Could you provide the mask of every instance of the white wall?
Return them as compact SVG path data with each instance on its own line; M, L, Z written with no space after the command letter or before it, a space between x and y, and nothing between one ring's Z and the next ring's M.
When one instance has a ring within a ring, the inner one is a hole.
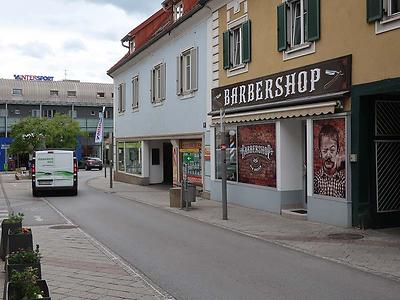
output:
M200 134L204 132L203 124L206 120L207 108L206 101L210 92L207 88L207 63L207 19L211 13L205 8L187 21L159 40L134 58L122 68L118 70L119 74L115 75L114 82L116 88L120 82L126 82L126 111L120 114L115 107L115 119L116 137L133 137L137 138L151 136L160 136L186 134ZM192 47L198 47L198 89L191 97L184 97L176 95L177 62L177 57L183 51ZM166 99L159 105L152 104L150 97L150 70L161 62L166 63ZM136 112L132 108L132 77L139 75L139 108ZM115 103L118 103L118 94L115 87Z
M303 136L303 125L301 120L293 119L288 119L277 122L277 162L278 190L284 191L297 190L303 189L303 164L304 160L303 155L304 151Z

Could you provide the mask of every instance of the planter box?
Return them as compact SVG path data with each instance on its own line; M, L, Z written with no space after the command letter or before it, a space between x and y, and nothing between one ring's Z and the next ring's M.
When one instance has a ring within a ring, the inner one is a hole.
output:
M170 199L170 207L174 207L177 208L181 207L181 187L175 187L169 189Z
M20 234L14 234L10 228L8 235L8 239L6 255L10 253L15 252L20 249L31 250L33 250L33 245L32 232L28 233Z
M19 228L22 228L22 222L14 223L8 223L7 224L6 219L2 221L1 226L2 230L1 231L1 239L0 256L2 260L5 260L6 252L7 254L8 235L9 229L13 229L12 230Z
M5 267L6 272L6 281L10 281L12 272L14 270L20 272L25 270L26 268L31 267L38 270L37 271L38 279L42 279L41 274L41 265L40 263L30 264L9 264L7 259L6 268Z
M17 291L12 282L8 282L6 286L5 293L5 294L7 298L4 299L9 300L10 300L14 299L17 294L18 291ZM48 288L47 283L45 280L38 280L37 282L40 288L43 292L43 298L41 298L39 299L46 300L51 300L51 299ZM25 299L28 300L37 300L35 299Z

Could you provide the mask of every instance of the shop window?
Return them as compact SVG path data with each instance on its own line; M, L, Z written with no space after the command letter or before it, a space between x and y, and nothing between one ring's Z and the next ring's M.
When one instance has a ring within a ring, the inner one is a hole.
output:
M196 90L197 90L198 81L197 70L197 48L193 48L183 52L180 56L177 57L177 94L182 95L189 94Z
M125 145L125 171L128 173L132 174L141 175L142 171L141 154L141 142L126 142Z
M376 22L375 29L377 34L381 33L395 29L400 28L400 0L367 0L367 22Z
M105 93L103 92L97 92L96 97L99 98L104 98L105 97Z
M319 0L287 0L278 6L277 14L278 47L278 51L284 51L284 58L288 59L308 54L315 52L315 46L314 41L319 40L320 36L319 11Z
M139 105L139 76L134 76L132 80L132 108L134 109L138 109Z
M32 117L40 117L40 109L33 109L32 112Z
M22 96L22 89L13 89L12 91L12 95L15 96Z
M267 124L262 124L242 126L238 127L238 132L237 136L238 142L238 181L244 183L266 186L275 188L277 179L276 178L276 134L275 123L269 123Z
M313 164L314 184L313 193L319 195L340 198L346 198L346 141L345 118L335 118L331 119L313 120L313 145L314 151L313 155L314 159Z
M126 88L125 83L120 83L118 86L118 112L122 113L123 112L125 111L126 95Z
M201 153L202 145L202 140L181 140L180 146L181 160L182 172L183 178L185 178L191 183L197 185L202 185L202 166L201 162L202 152Z
M164 99L165 101L166 87L166 65L165 63L161 63L153 68L151 71L151 102L154 104L161 103Z
M236 127L225 128L225 142L227 147L226 150L226 160L227 176L227 180L233 181L237 181L237 140ZM221 150L221 132L218 127L216 131L216 136L215 140L216 150L215 157L216 155L216 178L221 179L221 167L222 163Z
M158 148L152 148L152 165L160 165L160 149Z
M233 71L247 67L247 63L251 61L251 34L250 19L243 22L238 24L238 22L236 21L229 25L227 31L223 33L223 63L224 69L228 70L229 74Z
M53 118L56 112L56 110L54 109L47 109L43 110L42 116L48 118Z
M125 170L125 164L124 159L125 155L124 146L124 142L118 142L118 171L120 171L124 172Z
M68 113L70 117L75 119L76 117L77 119L77 111L75 110L69 110Z

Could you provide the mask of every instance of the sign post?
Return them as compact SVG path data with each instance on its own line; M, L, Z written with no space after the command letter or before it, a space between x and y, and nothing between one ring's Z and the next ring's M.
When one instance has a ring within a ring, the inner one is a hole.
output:
M225 112L224 108L220 108L220 123L221 145L220 147L221 151L221 184L222 188L221 193L221 197L223 216L223 220L227 220L228 219L227 210L227 184L226 163L226 147L225 130L225 126L224 122Z

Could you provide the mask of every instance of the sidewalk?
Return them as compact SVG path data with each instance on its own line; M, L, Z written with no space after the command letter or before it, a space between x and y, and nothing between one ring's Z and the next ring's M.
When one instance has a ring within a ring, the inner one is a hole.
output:
M34 244L42 245L41 249L42 259L41 263L42 277L46 280L49 287L51 298L55 300L110 299L108 300L137 299L143 300L172 299L154 287L142 276L121 261L74 226L66 224L49 226L32 226ZM0 284L4 285L5 274L3 270L0 274ZM0 260L0 268L4 269L4 262Z
M279 215L235 205L228 205L228 220L222 220L222 214L221 203L197 198L198 202L192 203L193 209L188 211L169 207L169 193L167 188L163 186L139 186L113 181L113 189L109 189L109 178L97 177L88 181L89 185L94 188L123 198L140 202L201 221L231 230L251 237L260 239L349 266L395 280L400 282L400 228L380 230L361 230L354 228L343 228L314 222L290 219Z

